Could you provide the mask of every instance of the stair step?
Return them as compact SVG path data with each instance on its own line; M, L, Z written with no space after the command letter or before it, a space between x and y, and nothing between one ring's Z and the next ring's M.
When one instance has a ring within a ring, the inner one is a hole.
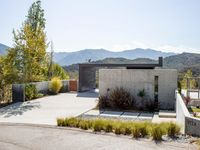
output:
M176 118L176 113L173 111L159 111L159 117L162 118Z

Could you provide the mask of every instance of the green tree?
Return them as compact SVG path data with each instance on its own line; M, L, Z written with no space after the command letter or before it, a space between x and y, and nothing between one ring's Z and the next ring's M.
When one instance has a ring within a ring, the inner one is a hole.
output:
M187 79L189 79L190 88L192 88L190 89L196 88L196 84L197 84L195 80L196 79L191 78L193 77L192 71L191 70L187 70L187 72L182 75L183 77L181 81L180 80L181 84L181 87L184 89L188 88L187 87Z
M30 24L33 30L38 30L36 29L40 28L44 29L45 27L45 21L46 21L44 17L44 11L41 6L41 1L39 0L35 2L34 2L29 9L27 17L26 24Z
M52 76L54 77L58 77L62 80L67 79L69 79L69 75L68 74L61 66L57 64L53 64L52 67Z
M6 67L8 67L6 71L7 78L10 79L11 84L12 83L17 83L39 81L47 79L47 67L46 50L47 46L46 41L46 35L44 31L45 26L44 11L41 7L41 3L42 2L38 1L32 4L28 12L28 15L26 20L23 24L21 29L16 31L13 31L14 39L14 48L11 48L8 52L8 54L6 60Z
M7 84L6 80L5 79L5 72L4 74L5 70L4 72L5 61L5 57L0 56L0 101L1 103L10 102L11 98L11 85Z

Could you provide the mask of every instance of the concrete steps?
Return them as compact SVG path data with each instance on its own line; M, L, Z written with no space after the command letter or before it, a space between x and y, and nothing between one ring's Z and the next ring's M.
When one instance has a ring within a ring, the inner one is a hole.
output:
M162 118L176 118L176 112L172 111L159 111L159 117Z

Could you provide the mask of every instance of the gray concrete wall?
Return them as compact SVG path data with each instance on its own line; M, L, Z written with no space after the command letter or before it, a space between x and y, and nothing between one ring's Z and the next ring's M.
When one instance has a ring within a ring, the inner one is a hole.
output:
M188 111L187 107L186 107L181 95L176 91L176 118L177 122L181 127L181 132L184 133L185 133L185 127L186 119L184 118L189 117L190 117L190 115Z
M185 130L186 134L194 136L196 136L200 137L200 118L190 117L186 117L185 120Z
M94 67L82 67L80 68L79 69L79 82L78 89L80 92L94 89L96 86L96 68Z
M189 112L183 100L181 95L177 92L176 93L176 118L177 122L181 125L182 129L181 128L182 133L195 136L200 136L200 119L198 118L192 117Z
M13 103L18 102L24 102L25 100L25 95L24 91L25 93L24 86L25 88L24 84L13 84L12 87L12 99ZM36 86L36 88L39 94L40 93L45 95L49 94L49 81L45 81L41 82L34 82L29 84L35 84ZM62 83L63 85L60 91L60 93L69 92L69 81L67 80L62 80Z
M159 77L158 83L159 85L158 90L159 88L158 97L159 105L160 109L173 109L175 105L175 91L177 87L177 70L171 69L118 69L100 69L99 74L99 87L100 95L102 95L106 94L108 88L113 89L117 87L123 87L130 91L137 100L138 96L138 92L143 89L145 89L147 96L153 100L154 100L154 77L157 76Z

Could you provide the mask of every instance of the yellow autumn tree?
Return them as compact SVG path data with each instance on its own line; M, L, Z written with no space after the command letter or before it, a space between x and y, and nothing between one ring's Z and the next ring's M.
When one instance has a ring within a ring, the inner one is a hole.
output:
M46 52L47 46L46 41L45 26L44 11L41 7L41 3L42 2L38 1L32 4L29 10L27 19L23 24L20 30L14 31L13 30L14 40L14 47L8 50L8 52L7 56L5 60L6 64L5 67L5 71L6 77L8 82L13 83L23 83L28 82L39 81L47 79L47 71L48 65L46 57Z

